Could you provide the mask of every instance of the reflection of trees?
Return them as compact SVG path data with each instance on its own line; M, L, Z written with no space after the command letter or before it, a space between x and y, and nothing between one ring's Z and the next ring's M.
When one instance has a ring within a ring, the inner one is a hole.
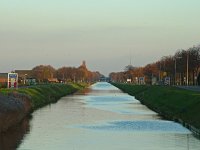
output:
M29 119L27 118L25 118L21 123L14 127L9 129L9 130L0 134L0 149L3 150L14 150L18 148L25 136L30 130Z

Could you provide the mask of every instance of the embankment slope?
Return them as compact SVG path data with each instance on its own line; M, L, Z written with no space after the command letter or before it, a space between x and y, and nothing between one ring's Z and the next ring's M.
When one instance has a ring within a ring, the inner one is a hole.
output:
M177 121L181 123L195 132L199 132L200 126L200 93L198 92L181 89L175 87L167 86L158 86L136 85L126 84L112 83L112 84L120 89L125 92L135 97L148 107L153 110L160 114L162 116L168 119Z
M16 90L12 89L1 89L0 92L0 132L5 131L9 128L19 123L24 117L32 112L37 109L48 104L56 102L62 97L66 95L71 94L77 91L86 87L88 85L84 84L48 84L50 85L45 85L35 86L28 88L20 88Z

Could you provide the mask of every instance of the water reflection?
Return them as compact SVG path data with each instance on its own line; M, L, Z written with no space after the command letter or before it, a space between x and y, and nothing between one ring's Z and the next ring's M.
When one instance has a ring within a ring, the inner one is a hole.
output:
M10 129L6 132L1 133L0 136L0 150L15 150L21 143L23 139L24 139L26 134L29 133L30 129L29 120L29 118L25 118L21 123L14 127Z
M179 123L173 123L170 121L159 120L155 121L149 120L141 121L120 121L108 122L107 124L99 125L93 125L87 126L89 125L83 126L79 126L86 129L102 130L113 131L126 131L143 132L151 132L156 133L154 132L163 133L171 133L190 134L191 132L178 124Z
M89 88L70 96L64 97L57 103L39 110L33 113L33 118L31 121L31 131L23 141L18 149L21 150L27 149L36 150L56 150L54 149L65 150L67 149L72 150L124 150L122 149L131 150L135 149L138 150L199 150L200 145L200 141L194 137L190 131L175 122L166 121L161 118L154 112L150 110L133 97L122 92L115 87L107 83L97 83Z

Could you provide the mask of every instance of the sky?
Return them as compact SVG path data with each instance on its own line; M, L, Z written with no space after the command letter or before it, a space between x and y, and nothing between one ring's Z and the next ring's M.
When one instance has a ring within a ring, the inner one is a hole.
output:
M185 49L200 44L200 1L198 0L0 0L0 72L6 72L18 69L31 69L36 66L41 64L45 65L49 64L56 68L64 66L71 66L78 67L84 59L89 69L93 71L99 71L106 76L111 72L122 71L126 65L130 65L130 57L133 66L142 66L159 60L162 56L173 55L179 49Z

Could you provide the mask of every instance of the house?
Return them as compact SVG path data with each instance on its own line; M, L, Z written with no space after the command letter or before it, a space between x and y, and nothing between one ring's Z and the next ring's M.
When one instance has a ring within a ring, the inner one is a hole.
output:
M48 78L48 82L51 83L59 83L58 79L56 78Z
M10 88L17 88L18 86L18 74L16 73L0 73L0 88L7 88L5 87Z
M18 75L19 80L19 84L23 84L26 85L24 84L32 85L30 83L34 82L33 81L32 79L34 79L33 76L32 70L15 70L15 73L19 74ZM34 81L35 83L35 80Z
M34 78L26 78L25 80L25 84L28 85L36 85L36 79Z
M22 79L25 75L28 79L28 77L32 77L33 75L32 70L15 70L14 72L18 74L19 78L22 77Z
M6 88L8 83L8 73L0 73L0 88Z

